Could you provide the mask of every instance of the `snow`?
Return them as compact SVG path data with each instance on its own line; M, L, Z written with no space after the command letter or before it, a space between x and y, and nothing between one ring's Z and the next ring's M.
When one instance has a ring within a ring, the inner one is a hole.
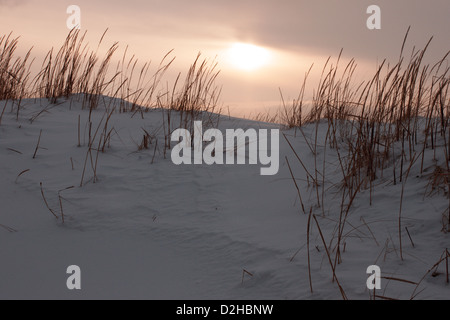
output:
M174 165L170 159L170 150L164 155L165 128L162 124L164 110L153 110L143 113L113 113L107 127L112 139L103 152L99 152L96 173L93 169L98 151L92 150L94 164L88 159L82 186L80 186L89 143L89 110L82 110L79 96L52 106L46 99L24 100L17 120L14 106L9 101L0 126L0 204L0 299L298 299L341 299L317 225L311 221L310 251L313 294L308 277L307 238L308 214L303 214L285 157L289 160L307 211L312 208L327 244L334 240L341 202L338 186L343 178L335 150L319 147L317 158L320 169L326 158L326 178L324 207L318 209L315 189L308 185L305 172L284 138L285 134L310 171L314 172L314 158L302 134L271 124L220 116L218 129L253 128L280 129L280 170L276 176L260 176L260 165ZM419 285L384 278L377 295L399 299L449 299L450 291L446 279L445 262L439 265L436 274L427 273L450 245L449 234L443 231L443 214L449 206L444 192L425 197L429 176L420 174L417 166L413 166L404 188L402 215L402 226L408 228L414 247L404 229L402 233L403 261L399 255L398 219L402 184L393 185L389 170L375 182L371 206L369 189L363 191L356 197L345 228L345 250L335 271L348 299L370 299L373 294L366 287L368 265L379 264L383 276L411 281ZM92 130L101 129L92 145L97 148L105 120L105 111L111 101L107 99L92 114ZM66 268L77 264L81 269L81 290L68 290ZM148 149L137 150L144 133L143 129L155 136ZM304 127L305 137L313 137L316 127L312 124ZM318 126L319 137L324 137L328 128L325 122ZM432 171L432 151L425 158L425 167ZM172 130L176 129L180 115L172 112ZM58 219L47 208L41 193L41 184L46 200ZM41 130L41 138L35 159L33 157ZM78 118L81 131L78 147Z

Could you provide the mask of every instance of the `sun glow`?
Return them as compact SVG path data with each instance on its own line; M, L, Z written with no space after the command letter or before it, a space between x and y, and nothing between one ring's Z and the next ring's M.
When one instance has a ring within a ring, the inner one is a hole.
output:
M235 68L240 69L246 71L254 71L261 68L266 65L270 62L270 53L268 50L261 47L249 44L243 43L235 43L229 48L228 53L228 57L229 61Z

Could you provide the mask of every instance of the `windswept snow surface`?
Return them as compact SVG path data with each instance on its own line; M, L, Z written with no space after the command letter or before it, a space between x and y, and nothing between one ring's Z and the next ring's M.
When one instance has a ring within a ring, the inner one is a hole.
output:
M0 299L342 299L317 226L312 220L309 248L313 294L308 276L307 231L308 214L303 213L285 158L288 158L300 189L307 213L312 208L334 261L335 239L341 204L339 189L342 177L335 149L323 149L327 123L319 124L318 167L322 175L324 155L326 160L323 208L318 208L316 190L307 183L305 171L282 135L285 134L310 172L314 172L314 158L303 135L293 130L280 130L280 170L276 176L260 176L260 165L173 165L168 149L164 158L164 111L154 109L142 114L113 112L106 133L111 132L111 140L102 153L96 151L105 123L105 108L112 107L108 98L92 114L92 135L100 127L93 145L92 156L87 158L89 140L89 110L82 109L80 97L53 105L45 100L24 100L16 121L16 104L8 103L0 127ZM355 200L346 225L342 259L334 271L348 299L369 299L373 293L367 289L367 266L378 264L382 271L381 290L377 290L376 295L401 299L450 299L450 288L446 281L445 261L427 274L450 245L449 235L443 229L448 200L442 191L430 197L424 195L430 176L419 174L419 167L413 166L404 190L402 228L407 227L414 245L404 229L402 233L403 261L399 255L398 217L402 184L393 185L388 173L376 181L370 206L368 189L361 192ZM280 128L275 125L221 116L218 128L223 131L236 128ZM68 290L66 269L73 264L81 268L81 290ZM143 128L154 137L148 149L138 150L144 134ZM304 127L306 139L314 139L315 124ZM176 129L180 116L173 111L171 129ZM425 158L425 168L434 164L431 151ZM45 198L56 219L47 207L41 192L41 183ZM85 182L80 186L86 159ZM392 279L388 277L416 282L420 285ZM78 123L80 123L80 146L78 146ZM41 129L39 147L33 160ZM95 164L97 180L93 180Z

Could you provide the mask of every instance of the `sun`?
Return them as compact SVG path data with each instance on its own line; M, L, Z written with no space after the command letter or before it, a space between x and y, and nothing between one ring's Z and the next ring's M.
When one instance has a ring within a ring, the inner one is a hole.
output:
M229 48L228 53L228 57L229 61L235 68L246 71L254 71L261 68L266 65L270 62L270 52L266 49L255 45L244 43L235 43Z

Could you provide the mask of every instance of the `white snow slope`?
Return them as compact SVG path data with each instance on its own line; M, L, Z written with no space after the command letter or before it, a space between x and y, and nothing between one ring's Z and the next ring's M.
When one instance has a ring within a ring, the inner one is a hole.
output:
M164 131L162 110L151 110L143 114L113 113L106 133L111 132L110 145L102 152L96 151L105 121L105 105L92 112L92 134L101 125L93 145L92 158L88 157L88 110L82 110L80 101L71 100L52 105L43 100L24 100L17 120L15 106L8 102L0 127L0 299L343 299L337 285L316 223L312 221L309 247L311 272L312 294L308 274L307 233L308 214L303 214L285 157L288 158L300 189L307 213L312 208L332 257L334 257L336 227L339 217L341 200L338 190L342 177L335 151L318 149L318 163L322 171L322 158L326 156L326 180L323 207L318 208L315 189L307 184L305 172L284 138L280 134L280 170L276 176L260 176L260 165L176 165L171 162L169 149L164 159ZM400 256L398 220L402 184L393 185L389 175L376 180L371 206L368 190L363 190L354 201L344 232L342 260L335 268L336 277L348 299L372 299L374 292L367 289L367 267L376 263L382 270L381 288L375 295L397 299L450 299L450 286L446 282L445 261L427 273L450 245L449 233L443 232L449 198L442 192L424 196L430 179L414 166L404 188L402 228L407 227L411 237L402 229L403 261ZM291 130L283 131L310 172L314 172L314 158L303 136ZM279 128L275 125L221 116L218 128L223 131L235 128ZM66 269L73 264L81 268L81 290L68 290ZM144 134L143 128L154 137L148 149L138 150ZM311 125L304 127L305 137L312 137L316 127ZM425 159L425 167L433 167L431 150ZM328 126L319 124L319 139L325 135ZM173 113L172 131L180 115ZM82 186L80 186L86 159L86 169ZM80 121L80 146L78 146L78 126ZM40 133L41 139L33 160ZM55 216L46 206L44 197ZM6 102L0 102L1 110ZM93 170L96 164L96 180Z

